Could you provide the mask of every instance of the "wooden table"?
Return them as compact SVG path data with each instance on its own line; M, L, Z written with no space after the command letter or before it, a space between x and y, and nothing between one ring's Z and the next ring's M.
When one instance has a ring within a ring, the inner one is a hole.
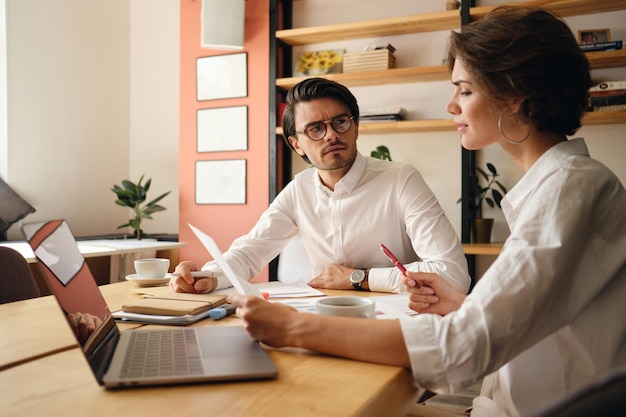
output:
M183 242L160 241L153 239L100 239L98 240L81 240L77 241L78 247L84 258L110 257L109 282L117 282L121 280L126 272L123 263L124 257L129 254L135 254L144 251L167 251L176 250L187 245ZM0 245L12 248L21 253L24 258L30 263L36 263L36 258L30 246L24 241L7 241L5 242L0 242Z
M271 380L140 388L121 390L107 390L99 386L68 330L61 331L63 315L50 296L39 299L7 304L1 307L0 313L10 314L18 320L3 320L0 329L0 356L4 363L13 360L0 371L0 402L3 416L42 415L102 416L120 415L145 416L165 415L188 416L225 415L230 417L243 416L314 416L318 417L349 416L404 416L416 400L417 392L409 370L399 367L372 364L338 358L295 349L268 349L279 370L278 378ZM131 283L125 282L100 287L112 309L120 306L124 301L139 296L131 292ZM206 320L197 325L240 325L241 321L233 316L217 322ZM9 344L3 336L15 333Z
M50 296L38 298L0 305L0 371L9 367L60 351L76 348L77 344L54 297ZM130 282L118 283L120 284L99 286L110 308L114 311L121 308L122 304L128 301L138 299L139 295L133 292L133 287ZM139 327L142 325L127 323L118 324L121 330Z

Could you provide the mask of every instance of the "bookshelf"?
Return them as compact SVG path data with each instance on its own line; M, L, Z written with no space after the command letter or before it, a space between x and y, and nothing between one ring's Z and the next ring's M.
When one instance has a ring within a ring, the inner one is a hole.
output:
M289 46L298 46L346 40L413 34L435 31L460 29L462 21L458 10L445 11L363 21L283 30L277 30L274 35L279 43ZM449 80L448 68L443 65L421 67L403 68L353 73L329 74L324 76L349 87L376 86L380 85L442 81ZM456 127L451 119L418 120L372 123L360 123L359 134L382 134L455 131ZM542 2L541 6L554 12L563 17L609 12L626 9L626 2L622 0L554 0L550 2ZM592 69L626 67L626 49L615 51L588 52L587 55ZM587 113L582 121L584 125L626 124L626 111ZM463 243L465 254L472 255L497 255L503 244L477 244ZM285 77L276 79L276 88L286 91L306 77ZM469 7L469 20L478 20L498 5L478 7ZM537 6L537 1L519 1L511 4ZM276 135L282 135L282 128L276 126L275 131Z

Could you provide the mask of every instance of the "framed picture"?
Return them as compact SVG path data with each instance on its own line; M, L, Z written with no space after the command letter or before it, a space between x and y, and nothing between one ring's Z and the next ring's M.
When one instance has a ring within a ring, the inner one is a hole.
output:
M328 50L321 51L305 52L299 55L296 62L294 73L295 76L315 76L327 74L340 73L342 72L343 62L343 56L344 50L340 49Z
M246 159L239 159L237 160L218 160L196 161L195 183L195 194L196 204L246 204Z
M197 101L201 101L242 97L247 97L247 53L232 54L197 58L196 64L197 90Z
M247 106L237 106L232 107L205 109L201 109L197 111L197 152L210 152L247 150L248 146L248 110Z
M578 36L579 44L591 44L595 43L608 42L611 40L610 35L610 29L588 29L584 30L578 30Z

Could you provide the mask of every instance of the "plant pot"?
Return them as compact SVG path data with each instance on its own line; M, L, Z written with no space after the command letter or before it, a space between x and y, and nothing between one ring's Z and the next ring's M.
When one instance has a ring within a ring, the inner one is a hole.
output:
M486 219L482 218L472 219L471 237L473 243L490 243L491 234L494 222L494 219L488 218Z

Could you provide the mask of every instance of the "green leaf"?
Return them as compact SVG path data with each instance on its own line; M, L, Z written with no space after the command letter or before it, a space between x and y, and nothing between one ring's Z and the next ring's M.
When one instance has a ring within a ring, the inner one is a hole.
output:
M493 197L497 206L501 208L501 202L503 198L503 195L499 192L497 190L493 189L492 192Z
M123 180L122 183L123 188L129 191L134 194L136 191L136 185L132 182L128 180Z
M171 193L171 191L167 191L169 192L164 193L158 197L148 203L147 205L150 206L156 203Z
M486 171L485 171L479 167L476 167L477 172L480 173L485 180L489 181L489 176Z
M505 194L507 193L507 189L498 181L496 180L495 182L498 186L504 195Z

